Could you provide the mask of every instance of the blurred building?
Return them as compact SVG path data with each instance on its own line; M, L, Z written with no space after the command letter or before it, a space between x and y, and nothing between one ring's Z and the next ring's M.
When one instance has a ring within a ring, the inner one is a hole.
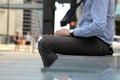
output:
M14 35L16 31L20 31L18 32L22 33L23 17L23 10L22 10L13 9L9 10L9 35ZM0 31L0 35L6 35L7 31L7 23L8 15L7 17L8 13L7 15L7 9L4 9L0 8L0 29L1 27ZM23 0L10 0L10 3L17 3L22 4L23 2ZM0 3L4 5L6 2L7 4L7 0L0 0Z
M41 10L33 9L21 9L15 8L17 9L13 8L15 9L8 8L7 10L7 8L5 9L1 7L0 10L0 29L1 27L0 32L0 42L3 43L5 42L5 39L8 35L10 38L10 42L12 38L12 36L16 33L14 32L19 32L21 36L25 35L28 31L32 33L33 34L35 35L33 36L37 36L37 34L39 34L34 30L38 30L39 31L38 32L41 31L37 29L39 29L40 25L42 26L42 17L43 19L42 14L43 16L42 12L43 13ZM44 1L42 0L0 0L0 5L6 5L6 3L8 7L8 3L10 7L10 4L30 4L41 3ZM9 14L8 12L9 9Z
M42 28L43 22L42 23L43 17L43 10L39 10L35 9L34 10L32 9L33 10L28 9L24 9L23 12L23 31L22 29L23 33L21 34L25 35L28 31L32 33L34 36L34 37L38 35L38 34L42 32ZM27 3L25 4L30 3L32 4L37 3L43 3L43 0L24 0L24 3Z

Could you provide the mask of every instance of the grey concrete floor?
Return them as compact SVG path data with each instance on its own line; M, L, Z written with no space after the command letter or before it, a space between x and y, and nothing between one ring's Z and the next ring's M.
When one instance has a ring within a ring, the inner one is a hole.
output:
M44 75L43 73L42 75L41 68L43 68L43 66L41 58L37 50L36 53L33 53L25 52L25 50L21 49L20 52L15 52L14 49L14 45L0 45L0 80L45 80L43 79ZM115 53L114 55L120 55L120 54L117 53L120 53L120 44L116 42L114 42L113 46Z
M43 74L41 73L41 69L43 66L41 59L41 57L40 57L38 52L35 53L23 52L7 51L0 51L0 80L43 80Z

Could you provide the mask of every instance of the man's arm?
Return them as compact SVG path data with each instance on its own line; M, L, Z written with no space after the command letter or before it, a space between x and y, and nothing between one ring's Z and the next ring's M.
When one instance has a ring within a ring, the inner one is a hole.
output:
M74 28L74 33L72 33L76 36L82 36L86 37L93 36L97 36L103 34L104 31L106 26L107 16L108 6L109 0L90 0L92 1L91 4L91 10L90 8L92 21L90 24L86 25L83 27L79 27L75 29Z

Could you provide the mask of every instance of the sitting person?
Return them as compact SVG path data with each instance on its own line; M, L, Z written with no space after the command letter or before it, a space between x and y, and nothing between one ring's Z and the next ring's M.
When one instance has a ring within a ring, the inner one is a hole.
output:
M77 55L94 56L99 56L112 55L113 53L113 51L110 46L112 44L114 37L114 0L85 0L85 4L84 2L81 18L81 19L79 23L79 26L74 29L73 32L69 32L71 31L67 29L62 29L55 32L53 36L46 37L41 40L40 41L38 46L40 55L42 58L42 62L43 60L44 67L48 67L57 59L57 55L55 54L72 55Z

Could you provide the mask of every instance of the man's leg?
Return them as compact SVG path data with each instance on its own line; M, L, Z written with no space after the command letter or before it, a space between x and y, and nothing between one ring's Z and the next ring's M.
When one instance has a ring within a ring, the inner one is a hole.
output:
M42 58L44 66L47 67L49 67L57 58L56 52L57 54L70 55L85 55L98 56L105 55L105 53L107 53L109 48L108 45L107 45L97 38L95 37L86 38L82 37L76 38L78 37L66 37L55 36L51 37L48 37L44 38L40 41L38 47L39 45L39 52Z

